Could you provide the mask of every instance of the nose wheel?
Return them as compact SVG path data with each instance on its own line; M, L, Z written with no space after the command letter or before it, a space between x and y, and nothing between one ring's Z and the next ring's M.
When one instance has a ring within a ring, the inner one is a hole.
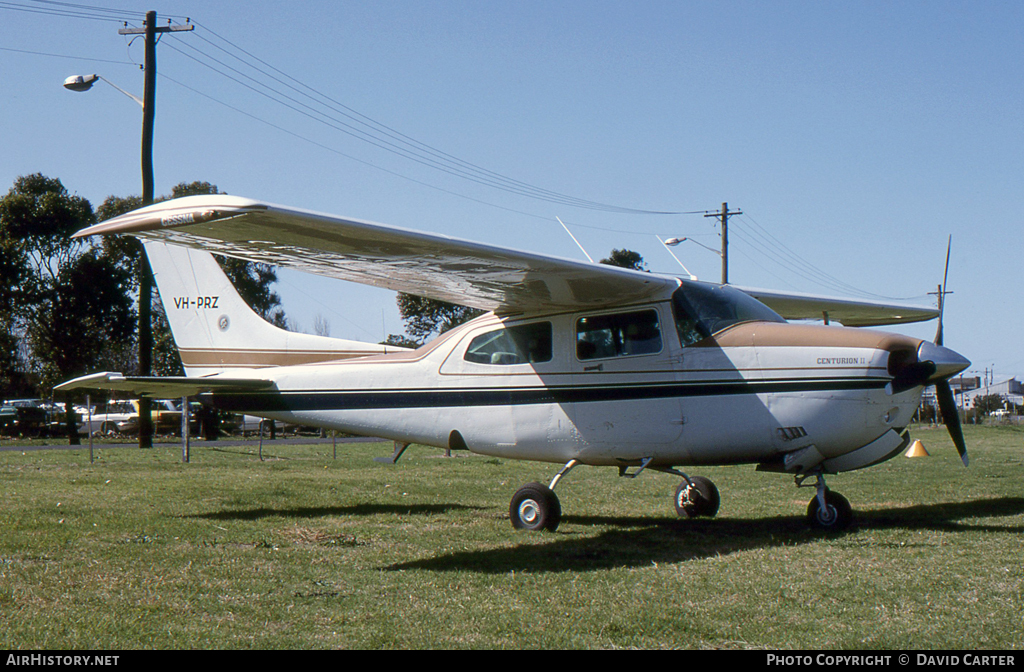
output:
M823 475L820 471L809 474L796 476L797 487L816 487L817 494L810 502L807 509L807 518L809 526L823 531L836 532L846 529L853 521L853 514L851 505L844 496L827 488ZM816 479L814 484L804 485L803 480L813 475Z
M845 496L827 489L824 494L824 505L820 502L821 498L817 496L810 501L807 511L808 522L812 527L825 531L839 531L847 528L852 523L853 517L852 508Z

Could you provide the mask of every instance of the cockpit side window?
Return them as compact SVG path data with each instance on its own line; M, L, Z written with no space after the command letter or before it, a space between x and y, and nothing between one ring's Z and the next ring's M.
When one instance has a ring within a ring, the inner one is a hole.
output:
M701 283L685 282L673 295L673 310L681 345L685 347L735 324L754 321L777 322L786 322L783 318L765 305L742 292L727 286L710 285Z
M531 323L490 331L473 338L464 355L466 361L482 364L506 366L520 364L546 362L552 360L552 326L550 322Z
M659 353L663 347L658 313L655 309L634 312L605 315L598 315L581 318L577 321L577 357L581 360Z

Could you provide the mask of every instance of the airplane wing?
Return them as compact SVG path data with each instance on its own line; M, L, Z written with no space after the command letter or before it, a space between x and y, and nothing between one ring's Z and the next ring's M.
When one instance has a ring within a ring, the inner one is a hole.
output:
M195 395L208 392L231 392L271 389L274 385L273 381L257 379L212 377L208 378L124 376L120 373L104 372L85 376L68 381L56 386L54 390L65 392L73 390L104 390L124 392L136 396L144 396L152 398L174 398Z
M174 244L203 249L218 254L282 266L506 314L513 313L600 308L667 298L682 282L673 277L531 253L385 225L305 211L227 195L185 197L152 205L81 230L75 237L120 233L155 238ZM787 319L826 319L850 326L874 326L930 320L938 316L936 309L763 290L738 288L766 304Z
M767 305L788 320L819 320L826 319L831 322L838 322L845 326L857 327L880 326L925 321L937 318L939 313L937 308L904 305L892 303L845 299L797 293L785 293L771 290L737 287L737 288Z
M593 264L524 252L433 234L273 205L225 195L185 197L142 208L80 231L76 237L98 234L124 233L157 238L169 243L204 249L217 254L281 266L502 313L512 313L600 307L645 301L668 294L680 285L676 278L598 264Z

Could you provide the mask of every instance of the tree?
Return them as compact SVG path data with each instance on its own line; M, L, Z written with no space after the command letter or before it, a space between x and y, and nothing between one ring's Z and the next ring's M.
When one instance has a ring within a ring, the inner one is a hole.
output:
M396 299L400 313L406 325L405 330L409 338L391 334L385 343L395 345L402 345L407 347L423 345L434 336L439 335L484 313L482 310L442 301L399 292Z
M4 271L5 277L19 277L22 284L16 291L17 305L6 317L13 334L25 339L33 359L31 367L40 377L42 386L47 389L62 380L83 374L96 367L106 354L131 340L133 312L128 294L130 279L111 258L84 241L72 239L72 234L95 221L89 200L69 194L59 179L34 174L18 178L0 203L0 247L10 250L14 256ZM69 401L67 401L69 433L76 440ZM10 301L10 290L5 290L3 300Z
M1005 402L1002 396L998 394L991 394L989 395L983 395L974 397L971 411L975 423L981 423L984 418L990 415L994 411L1005 408Z
M601 259L599 263L625 268L643 271L647 271L642 256L637 252L626 249L613 249L608 258Z
M0 390L12 390L19 388L20 378L18 371L18 352L20 340L18 336L17 312L25 302L25 290L30 271L27 257L21 239L8 230L7 219L0 210ZM0 202L1 209L4 202Z

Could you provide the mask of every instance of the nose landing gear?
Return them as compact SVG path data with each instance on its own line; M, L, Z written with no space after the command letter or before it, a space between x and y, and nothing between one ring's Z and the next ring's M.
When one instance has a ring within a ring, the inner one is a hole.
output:
M852 507L844 496L827 488L823 475L820 471L811 474L796 477L797 487L815 487L817 491L816 496L810 501L807 511L807 520L812 527L823 531L836 532L846 529L853 521ZM816 480L814 484L804 485L803 480L810 476L815 476Z

